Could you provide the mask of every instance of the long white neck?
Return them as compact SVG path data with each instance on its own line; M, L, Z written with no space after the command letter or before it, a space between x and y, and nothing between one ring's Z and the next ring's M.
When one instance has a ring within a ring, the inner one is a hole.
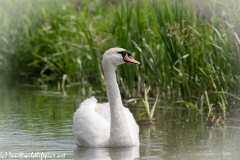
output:
M118 85L117 83L115 71L116 67L113 65L107 62L103 61L103 69L106 82L106 84L107 94L110 106L111 122L110 137L110 141L109 139L110 146L130 146L132 145L132 141L130 135L126 120L124 113L124 108L122 104L122 101Z

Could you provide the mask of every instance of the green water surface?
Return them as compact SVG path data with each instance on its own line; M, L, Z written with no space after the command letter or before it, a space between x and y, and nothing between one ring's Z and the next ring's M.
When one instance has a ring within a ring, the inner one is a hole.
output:
M196 120L189 119L179 120L182 117L190 116L192 111L185 108L177 107L170 107L172 108L158 106L155 116L158 118L158 123L154 125L140 125L140 147L120 148L89 148L77 147L75 140L72 133L72 120L73 114L81 102L85 97L80 96L77 92L69 95L67 90L64 94L60 91L44 91L37 88L26 87L22 85L15 85L5 86L3 85L0 90L0 159L81 159L97 159L95 160L104 159L145 159L149 160L154 159L173 160L171 159L184 160L216 160L225 160L240 159L240 109L235 109L228 114L233 120L230 119L220 126L208 127L200 118ZM144 110L143 106L130 106L132 111L136 118L138 114Z

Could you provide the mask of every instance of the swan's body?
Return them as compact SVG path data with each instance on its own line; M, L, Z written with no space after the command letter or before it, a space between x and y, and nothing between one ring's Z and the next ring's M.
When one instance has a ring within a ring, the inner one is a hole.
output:
M128 109L123 106L116 78L115 70L117 65L124 64L122 63L128 62L136 64L141 64L135 60L131 56L131 54L124 49L120 48L111 48L104 53L103 58L102 65L106 82L106 86L109 103L97 103L97 100L93 97L89 98L82 102L80 106L74 114L73 123L73 131L74 135L78 142L78 145L88 147L117 147L132 146L139 145L139 128L134 119L133 115Z

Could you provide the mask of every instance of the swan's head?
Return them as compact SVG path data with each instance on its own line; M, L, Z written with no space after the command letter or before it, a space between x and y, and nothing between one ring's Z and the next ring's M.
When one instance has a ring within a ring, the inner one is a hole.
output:
M140 64L140 63L131 57L131 53L126 50L122 48L112 48L108 50L104 53L103 58L103 63L106 63L107 62L114 65L115 66L125 63Z

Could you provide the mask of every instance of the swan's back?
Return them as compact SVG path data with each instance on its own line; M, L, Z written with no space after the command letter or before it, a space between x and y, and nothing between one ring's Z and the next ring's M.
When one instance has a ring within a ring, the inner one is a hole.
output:
M82 102L80 106L76 111L74 114L73 121L73 133L80 146L82 145L88 147L105 147L108 143L110 135L110 110L109 105L108 103L98 104L96 99L93 97L91 97Z

